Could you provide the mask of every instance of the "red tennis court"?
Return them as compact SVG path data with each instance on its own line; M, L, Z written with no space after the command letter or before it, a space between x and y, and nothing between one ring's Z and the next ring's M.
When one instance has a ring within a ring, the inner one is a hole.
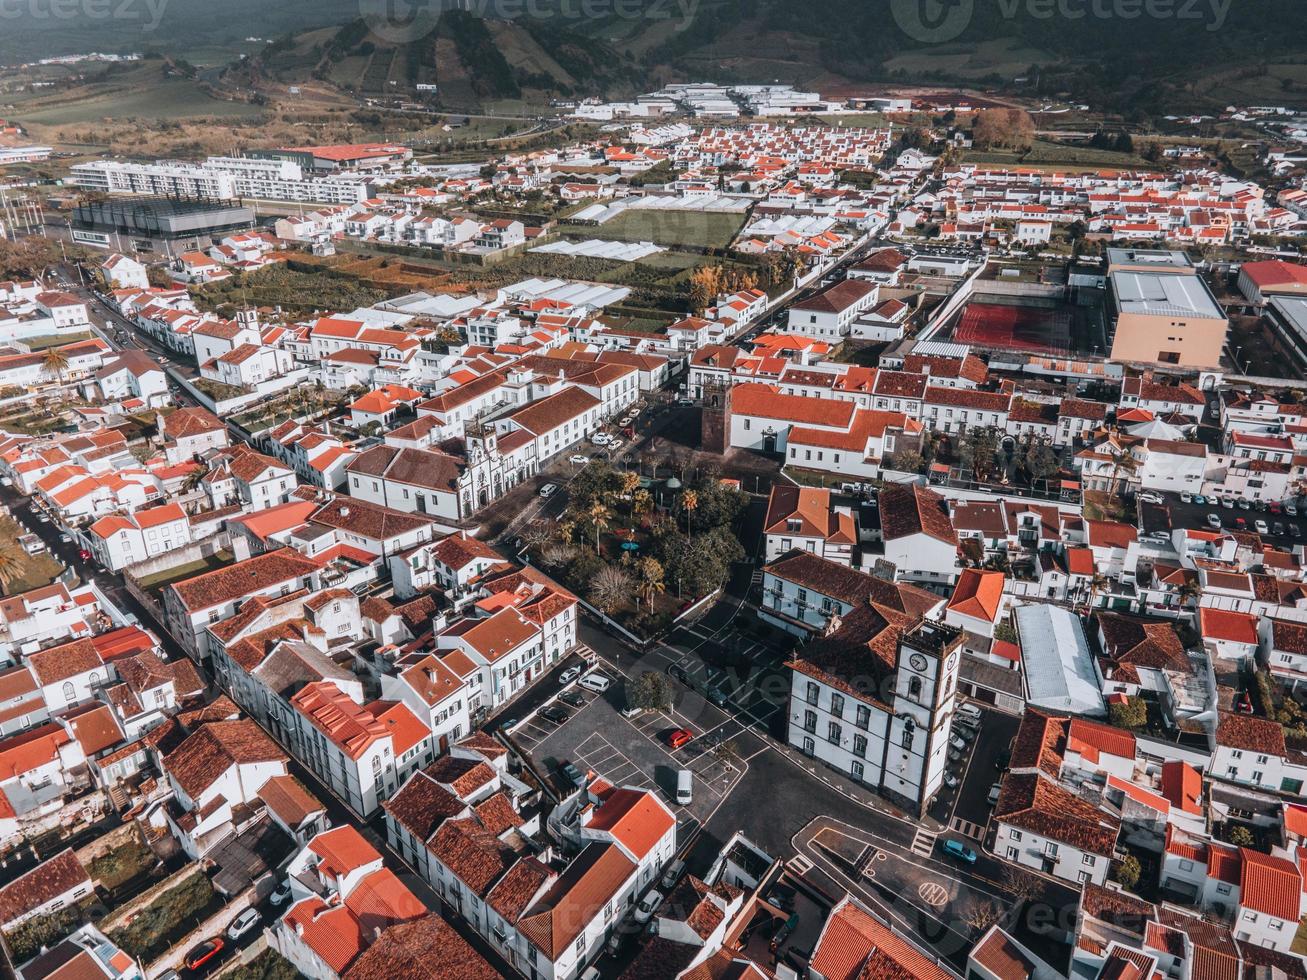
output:
M999 348L1044 353L1063 353L1070 349L1072 319L1071 314L1065 311L1024 306L972 302L966 306L951 337L955 342L968 344L983 348Z

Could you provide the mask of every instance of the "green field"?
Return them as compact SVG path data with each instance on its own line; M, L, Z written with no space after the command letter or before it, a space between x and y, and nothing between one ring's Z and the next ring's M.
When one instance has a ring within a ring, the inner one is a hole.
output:
M1158 166L1134 154L1101 149L1089 146L1073 146L1040 139L1036 139L1030 149L1024 152L997 150L969 150L963 155L963 160L970 163L1070 170L1091 170L1107 168L1154 168Z
M162 81L144 88L121 89L104 91L68 103L20 108L14 115L21 123L45 125L79 124L113 118L120 119L132 117L165 118L180 118L204 116L246 117L260 115L262 108L248 103L230 102L212 98L192 80L176 78Z
M29 338L21 342L32 351L43 350L50 347L65 345L92 339L94 335L90 332L80 332L80 333L57 335L48 335Z
M889 73L903 72L912 75L950 76L957 78L978 78L995 74L1007 78L1023 75L1032 64L1056 62L1056 57L1037 48L1023 46L1016 38L996 38L978 43L931 45L904 52L885 62L884 70Z
M747 219L744 213L642 210L629 209L599 226L577 229L569 227L562 229L569 237L581 237L628 241L648 241L667 246L727 247Z

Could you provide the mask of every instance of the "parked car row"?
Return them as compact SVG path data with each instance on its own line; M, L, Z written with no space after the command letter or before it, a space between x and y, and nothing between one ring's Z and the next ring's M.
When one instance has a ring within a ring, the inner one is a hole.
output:
M1278 515L1282 513L1291 517L1299 516L1299 508L1293 503L1283 503L1276 501L1253 500L1223 496L1183 493L1178 496L1183 503L1190 503L1202 506L1218 506L1228 509L1256 510ZM1145 495L1141 494L1139 499L1144 499ZM1159 496L1153 493L1153 497Z

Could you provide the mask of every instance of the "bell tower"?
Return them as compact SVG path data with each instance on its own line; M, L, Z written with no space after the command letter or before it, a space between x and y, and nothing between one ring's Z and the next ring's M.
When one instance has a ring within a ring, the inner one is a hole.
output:
M706 380L703 385L701 429L701 447L704 451L724 455L730 448L731 402L732 387L730 381Z
M882 783L882 788L922 815L942 785L958 679L962 631L935 621L923 620L902 634L898 649L890 725Z

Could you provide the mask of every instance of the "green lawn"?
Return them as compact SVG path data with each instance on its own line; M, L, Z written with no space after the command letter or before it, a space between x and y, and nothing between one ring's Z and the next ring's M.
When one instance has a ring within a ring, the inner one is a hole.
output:
M220 908L222 901L205 875L197 871L157 896L148 905L136 912L130 923L110 933L109 938L134 957L147 962L162 954L174 943Z
M657 244L672 246L678 245L720 247L727 247L743 225L746 217L745 213L736 213L634 209L629 209L596 228L584 228L585 237L589 237L626 241L651 241ZM571 238L575 229L567 228L567 233Z
M969 150L964 153L964 161L980 164L1017 166L1075 171L1108 168L1153 168L1157 166L1134 154L1101 149L1085 145L1066 145L1052 141L1037 139L1029 149L1023 152L1007 150Z
M29 338L21 342L32 351L43 350L47 348L75 343L93 339L94 335L90 331L71 334L47 335Z
M201 559L170 568L139 579L138 583L145 591L158 591L170 583L192 577L230 564L234 557L230 552L222 551L206 559Z
M47 125L79 124L114 118L144 117L153 119L210 116L245 117L260 115L263 110L259 106L211 98L194 80L176 78L161 81L145 87L103 92L65 103L21 110L14 115L20 122Z
M86 869L93 879L111 892L151 871L158 865L158 859L138 833L133 833L128 840L92 860Z

